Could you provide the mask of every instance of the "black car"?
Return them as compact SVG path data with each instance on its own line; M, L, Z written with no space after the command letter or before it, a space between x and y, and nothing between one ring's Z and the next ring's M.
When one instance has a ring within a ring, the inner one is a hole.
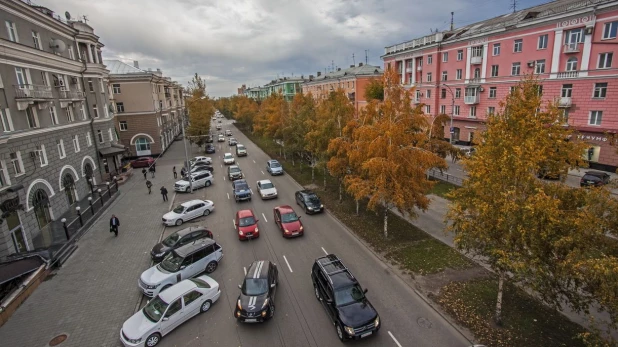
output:
M205 148L205 153L208 154L212 154L216 152L216 149L214 145L212 144L207 144Z
M211 231L206 229L207 228L196 226L198 227L191 227L183 229L171 234L159 243L154 246L150 252L152 260L158 263L168 254L173 250L198 239L207 238L213 239L213 235Z
M248 269L247 267L247 273L243 282L239 287L241 292L238 298L234 315L240 322L251 323L263 322L273 317L275 312L275 305L274 301L278 282L278 270L276 264L266 260L254 261Z
M235 165L232 165L228 167L228 177L230 181L232 181L243 178L243 174L242 171L239 166Z
M202 162L197 162L191 166L191 172L205 171L214 172L214 168L212 165L206 164Z
M365 296L367 289L363 290L356 279L336 255L330 254L315 260L311 273L315 296L325 308L336 329L336 333L341 341L365 338L376 334L380 328L380 319L376 310Z
M304 208L305 213L310 214L321 212L323 211L324 207L319 198L313 191L309 190L296 191L295 196L296 204Z
M596 187L605 185L609 183L610 179L610 175L604 172L596 171L587 171L580 181L580 187L587 187L592 186Z
M248 184L245 179L241 179L233 181L232 186L233 184L233 194L236 202L238 202L244 200L251 200L252 194L251 190Z

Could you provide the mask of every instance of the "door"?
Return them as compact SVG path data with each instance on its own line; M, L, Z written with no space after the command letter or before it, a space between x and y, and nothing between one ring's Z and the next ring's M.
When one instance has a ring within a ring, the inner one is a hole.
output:
M170 305L169 305L164 317L161 322L161 329L162 335L166 335L170 332L180 324L182 323L182 317L183 313L182 300L179 298Z
M199 212L198 207L199 205L197 204L192 206L187 209L187 219L192 219L197 217Z
M281 223L281 215L279 210L275 210L274 215L274 219L277 226L281 231L283 229Z
M180 267L179 274L180 274L180 278L179 282L182 280L190 278L194 275L195 269L195 264L193 261L193 255L188 255L183 261L183 262Z
M199 313L200 308L201 304L204 300L203 294L198 291L194 290L183 296L184 305L183 316L183 321L185 321Z
M203 203L200 203L195 206L195 218L202 216L205 210L205 206L207 206Z
M274 265L275 264L271 264L269 271L269 275L270 279L269 282L270 290L270 294L271 300L275 300L277 286L276 285L277 280L276 269Z

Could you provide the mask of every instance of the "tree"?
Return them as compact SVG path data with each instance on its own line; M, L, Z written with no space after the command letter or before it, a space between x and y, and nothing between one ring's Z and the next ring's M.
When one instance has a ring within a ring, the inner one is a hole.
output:
M312 95L299 93L295 95L290 106L290 115L284 131L285 136L284 140L287 148L291 151L293 165L295 165L295 156L298 155L300 159L300 171L302 172L303 157L306 145L305 137L308 131L307 122L310 119L315 119L316 115L316 106Z
M283 128L285 120L288 116L289 108L288 104L283 97L281 93L276 93L271 95L263 101L254 123L254 131L261 135L274 140L280 145L280 155L282 155L283 149Z
M188 89L190 97L187 101L187 106L189 113L189 125L186 130L187 135L190 136L190 140L201 146L205 141L204 137L210 133L211 118L214 113L213 103L206 93L206 85L202 78L196 73L189 85Z
M384 99L384 85L383 80L379 79L371 79L365 89L365 99L368 101L374 100L383 101Z
M233 117L237 122L238 126L251 131L253 125L253 121L255 117L259 111L259 107L257 103L253 100L245 96L240 96L233 98L234 106L235 112L234 110Z
M393 208L412 217L416 216L415 208L426 210L430 202L427 195L434 183L427 179L426 170L435 167L446 168L445 160L433 153L421 147L429 139L426 131L427 123L424 115L416 108L412 108L409 93L400 85L396 72L388 70L383 77L385 96L384 102L372 100L363 111L362 117L366 117L366 123L354 130L350 156L352 165L358 165L361 171L347 175L345 182L347 189L356 199L369 198L368 208L374 211L382 211L384 215L384 236L388 238L388 213Z

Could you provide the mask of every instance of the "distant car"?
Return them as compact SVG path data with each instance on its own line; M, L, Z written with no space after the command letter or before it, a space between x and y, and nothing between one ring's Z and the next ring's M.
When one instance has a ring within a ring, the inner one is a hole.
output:
M190 171L190 174L193 174L198 172L205 171L214 172L214 167L210 165L201 163L196 163L198 164L193 165ZM188 175L186 173L185 175L185 180Z
M236 147L236 153L238 157L243 156L247 156L246 146L245 148L245 146L241 144L237 144Z
M269 160L266 167L267 171L272 175L281 175L284 173L283 168L280 163L276 160Z
M238 298L234 315L239 322L252 323L263 322L273 317L275 313L275 299L278 280L278 270L275 264L267 260L259 260L253 262L248 268L243 282L239 287L241 292Z
M191 190L191 186L195 189L204 187L208 187L214 182L214 178L211 172L203 170L199 168L194 168L199 171L190 174L190 177L186 177L176 182L175 181L174 190L178 192L188 192Z
M228 136L232 136L232 131L228 129L226 130L225 131L225 135Z
M239 240L245 240L253 238L258 238L259 236L258 220L252 210L241 210L237 212L234 221L234 227L238 234Z
M216 125L216 130L221 130L222 128L223 127L219 124Z
M147 302L143 308L131 316L123 325L120 332L120 339L125 347L142 346L152 347L157 345L162 338L178 326L199 313L207 312L220 297L221 293L218 282L204 274L200 277L184 280L174 285Z
M249 186L246 181L247 180L241 179L232 182L234 199L237 202L245 200L249 200L250 201L252 197L252 193Z
M216 149L214 145L210 144L208 144L205 149L205 153L210 154L212 154L216 152Z
M596 171L587 171L580 181L580 187L586 187L595 186L593 187L603 186L608 184L610 180L610 175L604 172Z
M213 239L213 233L204 227L198 226L196 227L189 227L178 231L171 234L153 247L151 251L151 258L154 262L158 263L173 250L199 239L206 238Z
M206 138L206 143L213 143L213 135L208 135Z
M192 165L198 163L212 164L212 157L198 156L189 161L190 164Z
M134 168L138 168L149 167L156 162L155 161L152 157L143 157L134 160L131 162L131 166Z
M319 198L313 191L309 190L303 190L295 192L295 199L297 204L304 208L305 213L310 214L317 213L323 211L324 207Z
M231 146L236 146L237 144L237 140L234 138L232 137L228 139L228 145Z
M304 235L304 228L299 216L295 212L289 205L285 205L283 206L278 206L273 209L274 221L277 226L281 232L284 238L300 236Z
M214 203L210 200L196 200L198 199L184 202L179 205L171 211L163 215L162 220L164 225L170 226L175 225L180 226L186 221L197 218L201 216L208 216L215 208Z
M220 120L219 118L218 123L221 123L221 119Z
M223 157L223 161L225 165L230 165L235 163L235 160L232 154L233 153L225 153Z
M235 165L232 165L228 167L228 177L230 181L232 181L243 178L243 174L242 171L239 166Z
M263 200L268 199L277 198L278 194L277 190L273 183L269 180L259 180L261 181L257 181L257 189L260 196Z
M223 142L225 141L225 137L224 136L220 134L219 136L218 134L218 142Z

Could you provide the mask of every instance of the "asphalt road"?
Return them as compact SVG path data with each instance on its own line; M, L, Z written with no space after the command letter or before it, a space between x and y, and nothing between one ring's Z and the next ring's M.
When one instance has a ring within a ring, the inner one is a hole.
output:
M178 193L173 205L195 198L209 199L215 202L215 213L182 226L165 228L164 236L189 225L204 225L213 231L215 239L223 248L224 257L219 267L211 276L221 284L222 296L209 312L193 318L162 339L160 346L335 346L341 345L324 309L314 296L310 275L311 266L315 258L330 253L337 254L368 291L367 296L381 316L382 327L378 335L353 343L364 346L470 346L470 342L455 329L329 214L307 215L295 204L294 192L302 188L287 175L271 177L264 168L269 157L250 141L228 121L224 120L222 132L230 128L235 138L247 148L248 156L236 159L254 193L252 201L236 203L232 196L232 187L226 176L226 168L222 162L222 153L236 151L225 143L216 143L217 153L209 155L213 158L215 182L212 186L198 190L192 194ZM277 309L274 319L263 324L239 324L232 315L239 292L238 288L250 263L260 259L269 259L279 266L279 286L275 302ZM291 205L301 217L306 231L303 237L284 240L273 222L273 208L279 205ZM248 241L239 241L233 226L233 216L238 209L252 209L259 218L260 238ZM257 194L256 180L269 179L277 186L279 197L273 200L262 201Z

